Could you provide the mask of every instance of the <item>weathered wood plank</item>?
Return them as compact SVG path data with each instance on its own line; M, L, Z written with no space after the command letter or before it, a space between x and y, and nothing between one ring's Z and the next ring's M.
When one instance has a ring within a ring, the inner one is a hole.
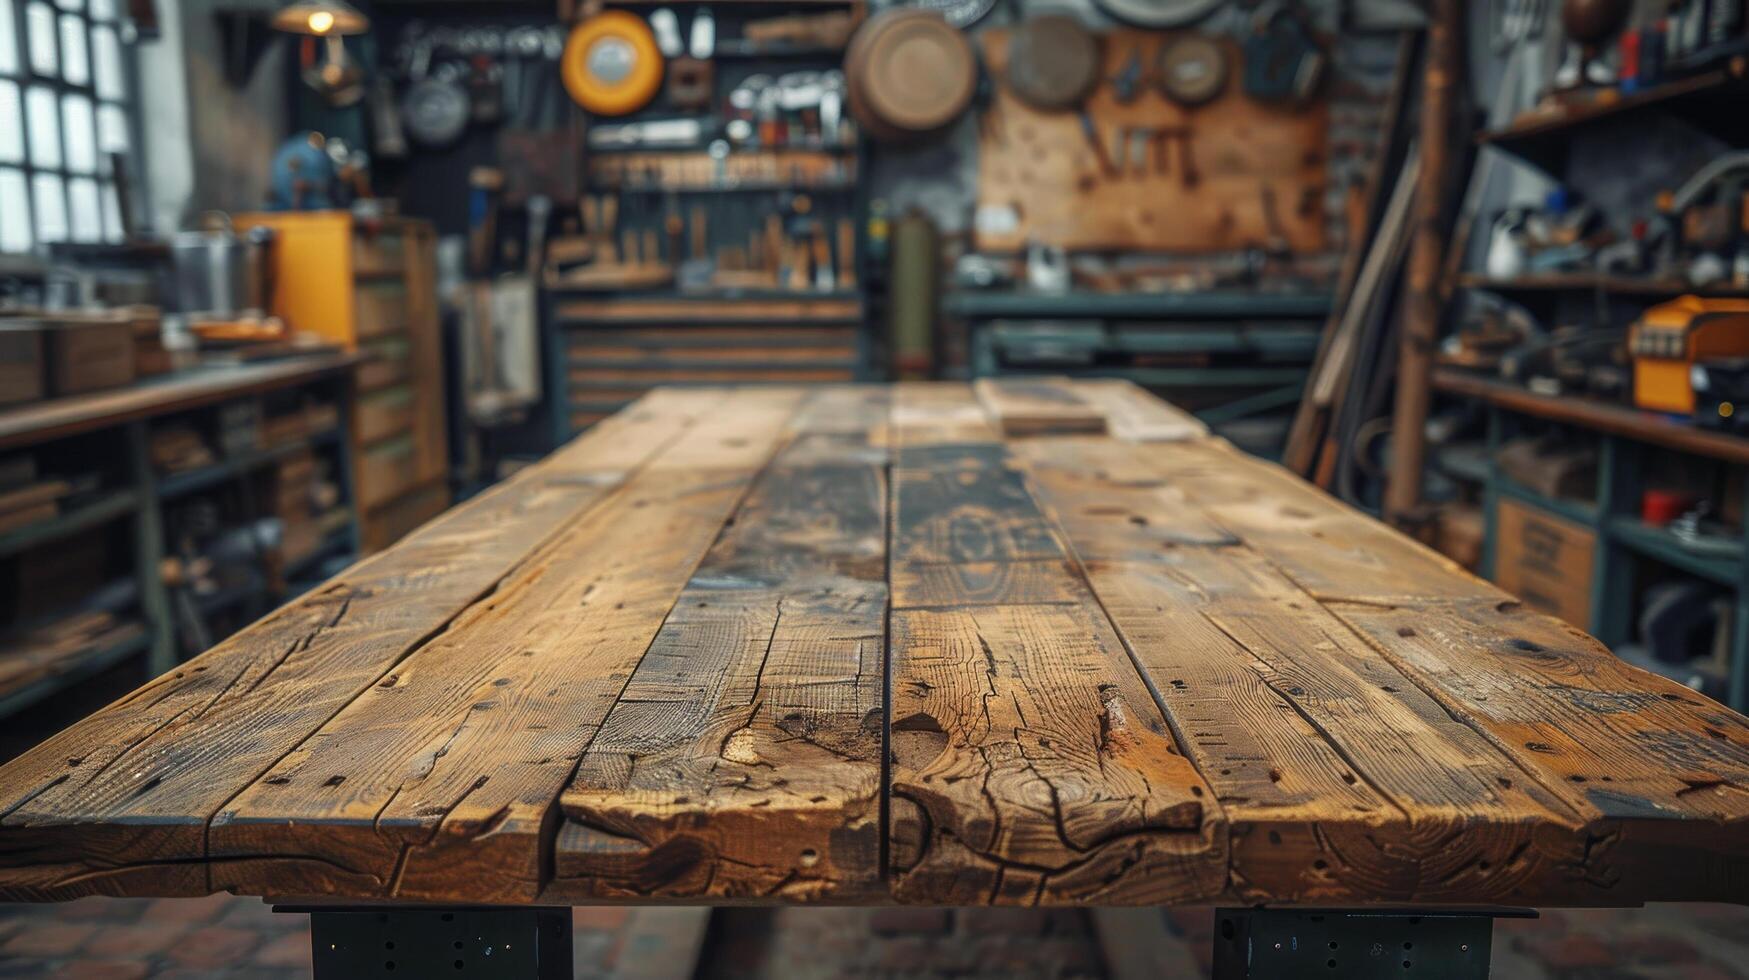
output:
M1061 559L1031 561L943 563L903 561L893 563L890 574L893 608L913 608L1054 603L1080 603L1086 600L1085 589L1068 563Z
M1531 833L1466 834L1462 848L1440 848L1414 833L1389 852L1340 842L1354 832L1329 819L1316 822L1318 853L1336 847L1345 864L1322 857L1323 871L1361 877L1332 891L1327 881L1301 881L1320 900L1393 895L1391 881L1412 884L1417 900L1608 904L1677 895L1712 897L1743 894L1749 794L1739 789L1749 723L1677 685L1629 668L1575 629L1523 609L1497 590L1269 466L1213 443L1155 449L1123 460L1099 446L1093 460L1064 445L1049 456L1058 464L1121 468L1126 480L1151 470L1203 505L1209 518L1245 543L1215 556L1190 547L1148 563L1091 568L1095 588L1144 662L1187 635L1170 620L1206 605L1205 617L1257 654L1259 639L1226 628L1235 616L1277 631L1295 621L1323 624L1297 646L1340 654L1382 693L1418 703L1417 715L1464 727L1440 731L1425 756L1452 770L1440 752L1465 742L1488 744L1516 769L1494 779L1502 798L1481 797L1482 819L1527 825ZM1293 827L1262 828L1198 757L1232 817L1235 890L1282 895L1280 856L1293 852ZM1291 615L1257 618L1230 592L1234 569L1265 563L1263 597L1275 593L1296 607ZM1333 734L1328 740L1401 805L1408 824L1438 828L1437 806L1383 784L1371 765ZM1543 816L1509 798L1527 786ZM1405 830L1389 826L1361 835L1369 844ZM1369 646L1375 665L1353 650L1356 636ZM1415 687L1378 681L1387 670ZM1183 689L1172 683L1158 687L1169 701ZM1620 895L1616 884L1634 880L1634 897ZM1296 645L1267 639L1262 645L1291 652ZM1152 610L1131 615L1129 604L1151 602ZM1392 539L1361 548L1346 542ZM1337 799L1327 785L1314 798Z
M700 419L593 511L568 528L489 597L468 609L449 629L414 651L223 808L208 831L215 885L243 893L370 894L412 899L469 895L478 901L530 901L543 884L560 791L683 587L755 476L777 449L802 395L792 390L731 392L718 411Z
M1320 589L1325 606L1450 713L1489 739L1582 818L1583 862L1571 871L1577 902L1645 901L1681 894L1694 897L1745 895L1749 848L1749 721L1673 682L1626 665L1578 629L1531 611L1443 558L1363 517L1351 514L1278 468L1217 445L1203 449L1229 475L1221 482L1200 464L1183 486L1205 500L1224 499L1239 480L1255 491L1247 503L1208 507L1211 515L1247 540L1286 575ZM1336 520L1361 522L1365 552L1325 546ZM1397 558L1397 588L1383 587L1374 562L1388 547ZM1616 897L1616 883L1634 881L1634 897ZM1272 509L1295 511L1271 525L1262 517ZM1395 539L1389 546L1372 543L1382 534ZM1343 582L1363 582L1361 589L1341 587Z
M1491 597L1504 601L1509 595L1464 571L1457 563L1381 523L1347 507L1282 468L1253 458L1221 440L1214 439L1163 446L1142 446L1130 465L1150 469L1199 505L1210 519L1265 553L1289 577L1316 598L1382 602Z
M893 425L898 437L892 556L908 575L906 608L894 608L890 624L890 859L893 893L900 901L956 904L1135 903L1205 899L1225 885L1224 834L1205 783L1177 750L1171 731L1108 623L1081 583L1069 577L1052 530L1001 447L970 425L951 393L899 389ZM1047 594L1053 601L1000 606L955 600L986 591ZM920 417L924 403L946 421L934 432ZM950 586L934 601L921 588L934 581ZM924 579L936 567L954 572Z
M1489 738L1586 818L1584 861L1575 871L1593 892L1579 896L1583 901L1608 904L1619 882L1633 881L1633 893L1613 901L1700 900L1742 901L1749 882L1749 721L1673 682L1628 666L1585 634L1549 616L1488 599L1406 607L1330 602L1329 609L1373 645L1382 657L1401 667L1449 712Z
M1065 378L1025 378L987 379L974 382L974 390L981 404L1000 432L1007 437L1080 434L1103 435L1107 430L1106 414L1088 403Z
M1135 904L1207 900L1225 883L1224 861L1205 835L1205 804L1213 804L1205 785L1173 743L1172 735L1108 625L1086 606L1031 605L941 610L896 610L892 615L892 844L895 896L901 901L952 904Z
M1131 382L1119 379L1088 379L1073 382L1075 393L1105 416L1107 429L1112 437L1124 442L1174 442L1204 438L1209 434L1207 426L1194 416L1153 396Z
M1097 594L1181 727L1180 734L1232 822L1232 889L1242 898L1302 901L1506 901L1534 890L1552 869L1576 864L1583 856L1572 835L1537 840L1537 828L1578 829L1580 815L1494 744L1451 716L1391 662L1379 658L1344 625L1235 536L1169 543L1146 557L1088 561L1088 575ZM1148 480L1148 466L1105 443L1063 443L1034 453L1030 472L1053 515L1116 499L1134 509L1109 516L1147 527L1177 523L1187 507L1183 494L1122 498L1087 482L1113 472L1128 485ZM1173 455L1186 446L1149 453L1148 460ZM1072 526L1066 537L1078 552L1082 538ZM1106 540L1094 527L1093 545Z
M885 425L885 401L846 391L816 397L795 423L802 433L766 472L697 571L587 751L561 801L567 819L556 844L555 876L542 900L576 902L604 899L848 900L878 892L880 876L887 496L883 451L869 445Z
M667 446L723 400L719 393L654 396L563 452L551 472L535 470L464 505L413 534L395 549L362 562L317 591L22 755L0 771L0 895L31 900L94 894L204 895L213 885L205 865L207 823L222 807L408 653L449 629L458 616L520 570L527 559L610 493L630 469Z

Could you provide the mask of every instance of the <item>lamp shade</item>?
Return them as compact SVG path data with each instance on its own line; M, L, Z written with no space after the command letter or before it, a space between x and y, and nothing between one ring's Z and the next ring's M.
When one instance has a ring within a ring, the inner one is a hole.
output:
M297 0L277 11L271 24L278 31L317 36L347 36L361 34L369 30L369 20L361 11L342 0Z

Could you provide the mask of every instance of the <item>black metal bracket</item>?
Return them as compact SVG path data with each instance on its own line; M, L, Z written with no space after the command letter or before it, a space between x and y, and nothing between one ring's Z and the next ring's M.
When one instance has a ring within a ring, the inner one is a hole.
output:
M1512 909L1463 910L1261 909L1217 909L1213 980L1303 980L1309 978L1355 980L1419 978L1423 980L1485 980L1489 975L1493 919L1501 917L1535 917L1535 911Z
M516 978L520 980L570 980L573 976L571 909L544 907L504 908L275 906L277 912L307 912L311 919L313 980L364 980L368 978Z

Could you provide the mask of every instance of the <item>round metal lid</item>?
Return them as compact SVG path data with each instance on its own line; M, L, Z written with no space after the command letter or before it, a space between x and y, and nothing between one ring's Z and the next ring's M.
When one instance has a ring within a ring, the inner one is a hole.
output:
M403 125L408 135L416 142L429 147L445 146L458 138L466 127L470 116L470 99L459 84L428 77L413 84L405 94L402 106Z
M1161 88L1170 99L1184 106L1200 106L1217 98L1226 88L1230 71L1227 51L1214 39L1199 35L1188 35L1168 41L1161 49L1158 60L1157 75Z
M948 24L939 12L919 9L901 9L884 12L869 21L854 60L847 58L847 76L856 104L892 128L913 132L933 131L951 123L968 109L977 85L977 64L969 43L959 31Z
M1138 27L1151 28L1168 28L1184 26L1200 20L1228 2L1228 0L1095 0L1097 6L1112 17Z
M934 10L942 14L945 20L952 26L962 30L978 22L992 10L996 0L908 0L907 5L915 8Z

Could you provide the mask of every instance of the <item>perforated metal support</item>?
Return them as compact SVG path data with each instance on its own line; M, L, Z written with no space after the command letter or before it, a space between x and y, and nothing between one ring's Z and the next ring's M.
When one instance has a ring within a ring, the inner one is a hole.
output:
M1218 909L1215 917L1214 980L1299 980L1341 978L1345 980L1484 980L1488 978L1493 918L1535 916L1524 910L1451 911Z
M317 980L378 980L382 978L431 980L444 977L508 980L570 980L573 976L571 914L569 908L504 908L304 907L281 906L280 912L309 912L311 924L313 977Z

